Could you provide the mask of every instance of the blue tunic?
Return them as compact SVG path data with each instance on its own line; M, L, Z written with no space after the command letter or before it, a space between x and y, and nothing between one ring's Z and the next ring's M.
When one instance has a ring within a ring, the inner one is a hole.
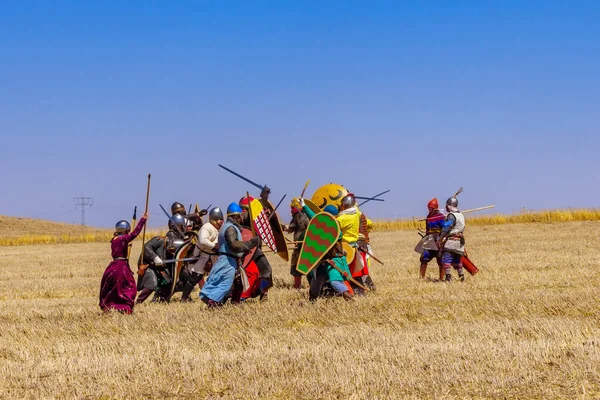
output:
M221 303L230 292L234 282L235 275L238 265L238 257L242 256L233 252L226 240L225 233L228 228L233 226L237 234L238 240L242 241L242 236L240 230L232 223L228 221L220 228L218 240L219 254L218 259L212 269L207 280L200 293L200 298L204 297L212 300Z

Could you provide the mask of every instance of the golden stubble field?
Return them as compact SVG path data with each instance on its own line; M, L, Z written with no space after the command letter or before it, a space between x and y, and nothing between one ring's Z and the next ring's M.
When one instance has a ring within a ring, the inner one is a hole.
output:
M357 399L392 398L596 398L600 397L600 303L597 290L600 282L599 221L547 224L522 224L467 228L467 239L471 257L480 267L481 273L463 283L438 283L418 281L418 255L411 251L419 237L412 231L376 232L373 236L374 250L387 264L371 268L378 291L351 303L336 299L308 303L306 290L293 291L288 266L271 256L276 282L268 300L208 311L202 303L142 304L131 316L116 314L102 315L97 304L100 278L110 258L109 243L0 247L0 398L297 398L306 399L329 398ZM435 278L437 268L432 265L428 274Z

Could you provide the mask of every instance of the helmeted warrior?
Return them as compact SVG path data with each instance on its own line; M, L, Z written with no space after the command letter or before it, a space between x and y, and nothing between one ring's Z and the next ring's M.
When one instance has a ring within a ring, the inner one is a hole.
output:
M446 210L448 213L442 229L440 237L437 244L438 249L442 249L442 261L445 272L445 281L452 281L451 271L452 267L457 270L460 280L464 281L464 274L461 259L464 253L465 240L464 239L465 219L463 214L459 211L457 195L463 191L461 187L455 195L449 198L446 202Z
M269 196L271 192L271 189L267 186L265 184L261 190L260 197L259 201L268 215L270 215L274 210L273 206L272 205L269 200Z
M139 235L147 220L148 215L144 213L133 232L130 232L131 228L130 224L124 220L119 221L116 223L114 236L111 240L111 252L113 260L106 269L102 277L99 298L100 298L99 305L102 310L106 312L112 309L128 314L133 311L136 292L136 286L134 277L128 262L128 244L132 241Z
M289 225L283 228L283 230L293 234L293 240L297 242L293 251L291 258L290 273L294 278L294 288L299 289L301 288L302 274L296 270L298 260L303 240L309 223L309 219L296 200L292 200L290 207L291 208L292 220Z
M173 216L177 214L184 216L187 214L185 206L181 203L177 202L174 202L171 207L171 211Z
M138 265L148 265L142 277L138 279L137 290L140 291L136 303L142 303L154 292L153 301L167 301L171 293L171 285L173 278L173 263L164 264L164 261L173 257L177 250L184 242L184 235L186 222L184 217L179 214L175 214L169 221L170 229L165 236L155 236L144 244L144 260L138 260Z
M349 265L353 278L358 278L365 283L369 282L369 286L374 286L372 280L367 278L369 272L367 256L365 250L360 248L358 244L361 222L361 214L356 205L356 200L353 194L349 193L342 199L337 217L339 223L342 231L342 240L357 250L354 260ZM366 225L371 224L367 218Z
M223 226L224 218L222 211L218 206L209 211L209 223L202 225L199 234L198 240L193 250L192 257L198 257L198 260L193 263L188 264L189 272L189 277L183 289L182 301L191 301L190 295L195 285L202 281L204 275L208 273L216 261L218 256L218 241L219 229Z
M246 269L250 288L243 293L241 299L244 300L251 298L259 297L260 300L266 300L268 295L268 290L272 287L273 283L272 268L267 258L262 251L260 245L256 250L251 260L254 262L258 270L258 275L256 275L252 265ZM251 197L245 197L240 200L240 205L244 211L241 224L244 228L251 229L252 222L250 219L249 205L254 199Z
M227 220L220 229L218 240L219 257L212 269L208 279L200 293L200 298L211 307L221 305L227 297L231 293L238 268L240 267L245 253L258 246L260 240L257 236L248 241L242 241L241 224L243 209L236 203L231 203L227 209Z
M439 206L437 198L434 198L427 203L428 213L426 220L426 230L424 238L421 241L424 247L420 259L420 278L423 279L426 277L427 264L434 259L437 261L440 272L440 281L444 276L443 272L444 268L436 246L435 245L439 240L443 227L445 219L445 215L439 210Z

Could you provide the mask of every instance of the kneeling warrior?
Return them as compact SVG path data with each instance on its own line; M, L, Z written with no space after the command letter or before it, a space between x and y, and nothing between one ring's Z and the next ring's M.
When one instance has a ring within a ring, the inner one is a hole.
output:
M135 279L128 263L127 253L128 251L128 244L138 236L146 222L148 215L144 214L137 225L134 231L130 232L130 224L124 220L117 222L114 236L111 240L111 250L113 261L109 264L104 273L101 282L99 307L105 312L114 309L121 312L130 314L133 310L136 293Z
M164 260L168 259L173 257L177 249L183 242L183 234L186 222L184 217L179 214L175 214L171 219L174 223L169 223L170 229L165 236L158 236L154 237L144 244L144 260L139 260L137 265L148 265L145 269L140 268L138 272L138 279L137 290L140 291L136 303L143 303L154 291L155 293L152 301L168 301L170 296L172 280L172 263L165 264Z
M464 238L465 220L464 216L458 209L458 202L457 195L463 191L461 187L458 192L446 201L446 210L448 214L443 225L441 236L437 244L438 249L442 252L442 261L445 272L445 281L452 281L451 270L452 267L457 270L460 280L464 281L464 274L461 259L464 253L464 248L465 242Z
M254 237L248 241L242 241L241 224L243 209L236 203L231 203L227 209L227 220L220 229L218 239L219 256L207 280L200 293L200 299L211 307L222 305L226 297L232 290L237 271L241 264L245 253L258 246L259 242L259 237Z
M439 210L439 206L437 198L434 198L427 203L428 213L426 220L426 230L424 238L420 241L423 243L424 248L420 258L420 278L425 280L427 267L428 263L434 259L437 261L439 268L440 280L443 280L444 276L443 272L444 268L441 262L441 254L438 254L438 250L434 250L434 244L439 241L445 219L444 214Z
M314 301L322 295L324 287L329 283L334 293L341 296L346 300L352 300L354 293L349 281L351 274L342 245L342 232L340 232L339 240L323 258L322 262L309 273L307 277L310 281L309 296L310 301ZM302 197L294 200L295 204L298 204L307 217L311 220L316 214L309 207L305 205Z
M200 228L199 237L194 249L192 257L199 259L192 264L189 264L190 274L188 279L183 289L182 301L191 301L190 295L195 285L202 281L204 275L208 273L217 259L218 255L218 240L219 230L223 225L224 220L222 212L220 208L216 207L210 210L209 217L209 223L204 225Z

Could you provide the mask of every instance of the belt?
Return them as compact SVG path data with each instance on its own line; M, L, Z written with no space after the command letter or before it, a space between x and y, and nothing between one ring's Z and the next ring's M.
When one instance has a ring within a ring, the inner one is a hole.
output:
M120 260L128 261L128 258L120 257L116 257L112 259L115 261Z

